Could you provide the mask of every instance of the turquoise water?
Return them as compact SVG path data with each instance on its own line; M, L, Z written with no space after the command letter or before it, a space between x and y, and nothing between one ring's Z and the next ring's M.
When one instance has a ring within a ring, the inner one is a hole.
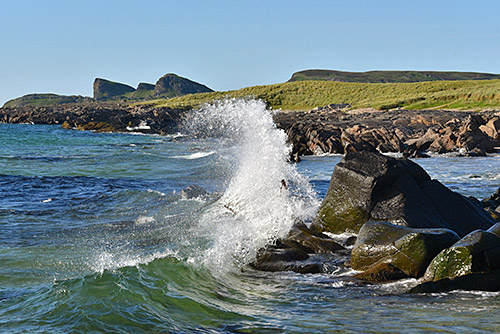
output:
M283 138L261 114L248 125L243 124L234 105L230 106L236 117L232 124L217 124L217 129L230 127L231 131L222 133L224 140L215 139L192 128L193 136L163 136L128 134L101 134L60 129L56 126L0 124L0 332L50 333L87 332L140 333L323 333L327 332L378 333L464 332L479 333L500 331L500 295L496 293L462 292L428 295L409 295L404 293L416 280L380 285L367 285L344 278L345 269L333 266L324 274L267 273L252 271L246 264L259 246L285 233L289 227L289 216L310 217L326 192L333 167L341 158L337 156L308 157L294 166L281 161L287 150L281 142ZM434 157L417 161L433 176L460 193L483 198L494 192L500 183L500 157L475 158ZM190 185L200 185L210 194L189 199L180 196L180 191ZM283 176L290 182L292 190L284 195L272 181ZM245 112L263 106L235 105ZM234 216L223 205L230 205L238 214Z

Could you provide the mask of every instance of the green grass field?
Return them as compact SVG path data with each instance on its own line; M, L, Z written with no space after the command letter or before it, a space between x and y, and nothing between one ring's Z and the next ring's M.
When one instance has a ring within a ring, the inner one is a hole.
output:
M197 107L204 103L228 97L242 98L247 97L253 97L265 100L269 106L275 109L280 108L286 110L306 110L333 103L349 103L355 108L374 108L383 110L396 108L413 109L441 109L474 110L493 108L500 109L500 80L468 80L464 81L437 81L410 83L351 83L324 81L302 81L260 86L249 87L234 91L192 94L169 99L160 99L143 102L148 105L165 107L182 108Z

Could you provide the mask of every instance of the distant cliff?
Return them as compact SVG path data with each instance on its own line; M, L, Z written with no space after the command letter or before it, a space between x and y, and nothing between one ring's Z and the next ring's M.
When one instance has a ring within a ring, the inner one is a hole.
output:
M301 71L294 73L288 82L299 81L309 81L307 80L322 81L353 82L362 83L408 83L413 82L436 81L473 80L483 80L500 79L500 74L481 73L469 72L455 72L433 71L379 71L357 72L350 72L331 70L314 69Z
M95 100L105 100L121 96L125 96L128 93L132 93L136 91L134 88L128 85L116 82L115 82L100 78L95 78L93 85L93 96Z
M198 93L213 92L213 90L206 86L188 79L184 78L172 73L168 73L159 79L156 83L154 91L154 97L172 97L185 95L190 94Z
M127 102L136 102L156 98L168 98L191 94L206 92L213 92L213 90L204 85L172 73L168 73L156 81L156 85L148 83L141 82L136 89L129 85L100 78L95 79L93 85L93 98L73 95L69 96L53 94L30 94L17 98L11 100L5 103L3 107L36 106L45 106L67 104L86 104L94 102L108 102L112 103Z

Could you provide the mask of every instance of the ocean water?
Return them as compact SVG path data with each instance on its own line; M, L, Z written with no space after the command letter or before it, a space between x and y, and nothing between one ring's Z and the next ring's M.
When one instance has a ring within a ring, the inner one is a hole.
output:
M417 333L427 332L470 333L500 332L500 293L457 291L443 294L411 295L405 293L417 280L407 280L395 283L368 285L346 278L346 269L333 265L323 274L268 273L255 271L247 266L260 247L286 234L296 217L310 221L328 188L331 173L340 156L307 156L298 164L287 164L288 149L284 133L273 126L270 114L262 102L229 100L206 107L190 120L177 135L104 134L61 129L57 126L10 124L0 124L0 333L76 333L83 332L144 333ZM482 199L493 193L500 185L500 157L472 158L440 156L417 160L432 176L458 192ZM193 197L183 196L181 190L191 185L201 186L209 193ZM282 178L288 183L288 190L281 187Z

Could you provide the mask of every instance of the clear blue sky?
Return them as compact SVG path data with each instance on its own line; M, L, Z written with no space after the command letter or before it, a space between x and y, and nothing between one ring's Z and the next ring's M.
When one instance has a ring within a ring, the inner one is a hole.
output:
M136 86L140 82L155 83L163 74L172 72L207 85L216 90L227 90L256 85L284 82L296 71L314 68L356 71L375 70L450 70L500 73L500 1L438 1L354 1L316 0L260 1L190 1L66 0L54 1L2 0L0 4L0 105L9 99L33 92L45 92L91 96L94 77L100 77Z

